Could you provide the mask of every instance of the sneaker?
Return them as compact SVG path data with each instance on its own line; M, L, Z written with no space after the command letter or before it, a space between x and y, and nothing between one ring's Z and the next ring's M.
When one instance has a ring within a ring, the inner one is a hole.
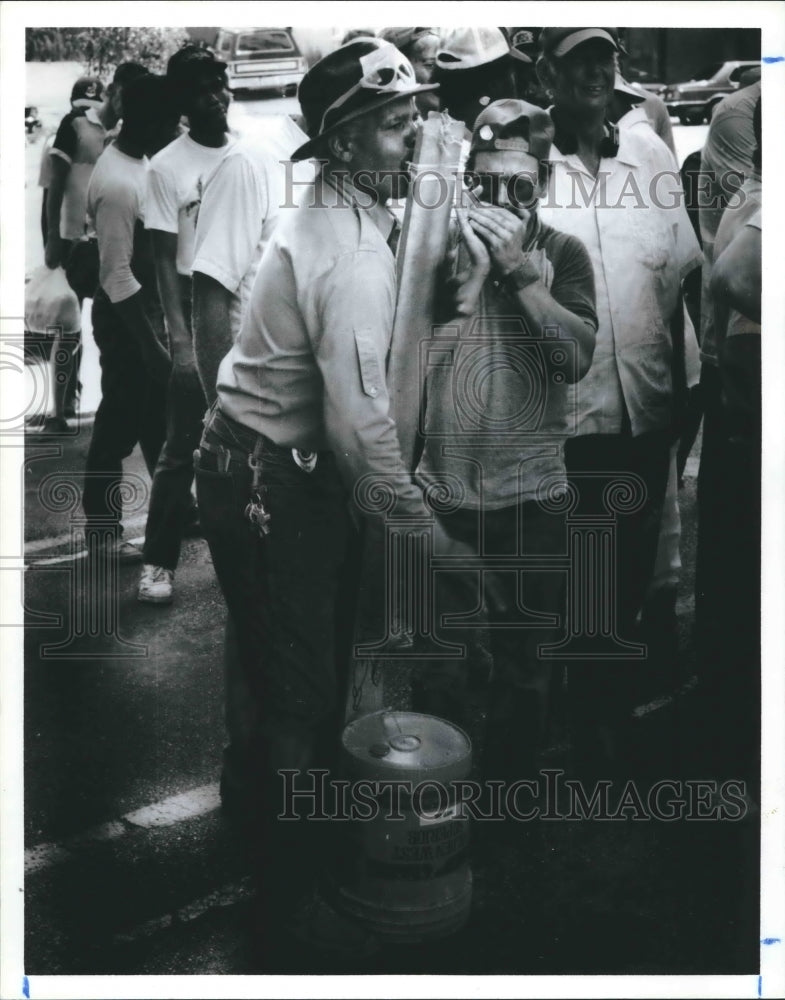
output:
M161 567L148 564L144 564L138 590L138 600L145 603L160 604L166 604L171 603L173 596L173 589L174 571Z

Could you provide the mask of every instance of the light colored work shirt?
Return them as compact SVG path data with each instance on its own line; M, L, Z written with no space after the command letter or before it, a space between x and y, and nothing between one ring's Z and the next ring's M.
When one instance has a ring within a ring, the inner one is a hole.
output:
M217 391L220 409L230 417L281 446L309 451L332 450L349 490L365 475L387 476L397 486L399 503L423 511L421 495L404 471L386 383L386 367L394 316L396 285L394 256L370 213L359 206L349 187L341 194L320 178L304 192L300 206L281 218L263 256L237 340L218 370Z
M601 158L598 176L594 178L576 154L563 155L555 146L551 149L552 173L548 192L539 210L543 222L582 240L594 266L598 328L593 362L587 375L569 390L578 435L620 433L626 409L634 436L667 427L672 415L672 348L670 322L677 304L680 282L703 258L687 214L678 171L669 149L651 130L621 128L617 156Z

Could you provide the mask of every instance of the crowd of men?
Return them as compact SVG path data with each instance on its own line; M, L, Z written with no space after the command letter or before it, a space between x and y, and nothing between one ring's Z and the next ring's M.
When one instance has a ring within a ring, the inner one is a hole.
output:
M620 40L614 28L497 29L395 28L357 33L310 68L299 88L300 124L284 116L249 138L229 132L226 68L209 50L189 45L170 59L165 77L130 63L119 67L104 101L99 81L80 80L53 144L45 216L46 264L56 267L74 247L97 240L98 272L91 313L102 369L102 392L87 460L83 505L89 521L116 526L107 543L119 560L142 562L139 600L169 604L183 536L199 527L207 541L226 606L227 746L221 784L224 809L265 829L264 898L269 913L306 933L325 926L326 901L312 892L324 834L311 823L281 830L276 822L278 772L331 766L337 744L363 545L384 545L384 515L360 502L357 485L368 476L394 484L396 515L428 520L436 554L529 558L525 573L500 568L482 575L444 572L437 587L433 627L447 640L456 636L442 617L484 610L491 660L482 767L485 778L534 778L559 659L542 651L576 637L576 621L595 597L594 643L565 658L575 773L593 779L627 775L634 757L633 713L640 644L639 618L660 588L673 623L679 555L677 455L690 389L699 383L704 409L696 611L708 746L723 745L721 766L754 784L756 769L760 417L760 83L745 87L718 107L703 156L714 187L695 231L685 204L667 111L660 100L625 83L619 71ZM452 328L452 362L429 370L423 396L416 467L402 460L387 378L396 301L396 250L401 227L393 203L405 192L422 117L438 109L466 124L467 157L446 260L422 262L439 273L438 322ZM413 670L412 707L469 728L470 655L422 662ZM608 592L586 595L563 571L568 514L615 524ZM143 553L122 538L121 463L139 443L153 482ZM461 484L448 511L435 510L430 498L444 481ZM341 927L343 945L365 947L362 929Z

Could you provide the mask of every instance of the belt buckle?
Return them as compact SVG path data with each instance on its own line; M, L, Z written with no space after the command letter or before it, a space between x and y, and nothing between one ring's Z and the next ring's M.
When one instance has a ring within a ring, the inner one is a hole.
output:
M293 447L291 451L293 459L298 466L300 468L307 473L312 473L316 467L319 453L315 452L304 451Z

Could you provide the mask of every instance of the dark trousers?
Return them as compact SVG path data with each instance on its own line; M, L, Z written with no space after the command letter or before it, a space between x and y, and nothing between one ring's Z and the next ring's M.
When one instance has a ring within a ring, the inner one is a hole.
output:
M139 443L149 472L152 477L165 436L165 384L151 379L134 336L124 325L105 293L100 288L94 297L92 312L93 334L100 353L102 399L97 410L86 463L86 475L83 494L83 505L88 521L116 522L120 531L123 510L122 491L122 463Z
M154 475L144 545L144 562L174 570L178 564L182 539L194 506L191 488L194 476L193 455L200 442L206 405L200 381L195 370L186 376L173 372L169 380L166 403L166 437ZM181 301L187 325L191 327L191 311L190 278L182 278Z
M634 626L653 573L669 466L670 444L668 431L660 431L633 437L627 427L625 432L613 435L583 435L567 439L565 451L568 479L579 498L571 517L608 515L609 490L614 479L627 472L637 476L643 484L643 496L630 504L630 512L615 512L615 545L612 550L616 577L610 600L614 602L616 634L624 642L640 642ZM576 766L591 771L623 755L624 734L636 697L636 668L640 673L641 661L634 659L603 659L601 652L594 658L572 661L568 664L568 684L573 746ZM613 747L614 732L618 737Z
M196 464L197 494L202 525L232 624L227 643L228 675L248 693L244 712L237 709L238 697L228 699L231 755L238 782L259 780L264 769L273 776L280 767L308 767L323 740L337 742L337 731L326 733L338 707L338 680L336 661L346 639L341 625L352 590L347 578L353 533L346 495L330 453L319 453L316 467L310 474L297 465L290 451L263 439L260 445L261 477L264 504L271 517L269 535L261 539L244 514L252 493L252 473L248 460L260 440L253 432L227 419L214 407L207 420Z
M445 641L467 643L467 658L427 661L414 673L412 697L414 709L465 725L468 716L466 700L468 673L476 653L477 628L485 628L493 660L485 741L484 768L487 777L507 777L513 780L533 774L537 749L541 748L547 717L553 660L543 656L540 647L555 643L563 626L564 566L555 564L553 568L517 568L484 570L482 596L477 590L478 577L470 581L464 573L444 572L436 582L437 633ZM463 509L440 517L447 532L480 554L491 557L539 556L563 563L566 547L565 514L551 512L534 500L503 509L482 511ZM481 609L471 628L441 627L438 619L446 613L467 615L475 609Z
M723 407L719 368L704 363L701 376L701 386L705 402L704 428L698 480L698 536L696 562L695 619L699 677L707 755L724 776L756 781L759 764L760 714L760 524L760 441L736 434Z

